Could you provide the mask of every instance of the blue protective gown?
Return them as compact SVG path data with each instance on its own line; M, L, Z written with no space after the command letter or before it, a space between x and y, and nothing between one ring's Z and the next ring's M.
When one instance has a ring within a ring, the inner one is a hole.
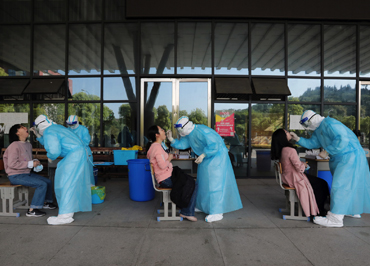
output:
M60 125L54 124L45 129L43 136L38 139L47 152L47 157L53 160L57 159L59 156L64 157L57 165L54 182L55 192L59 207L59 214L72 213L82 211L91 211L92 207L91 188L90 184L89 167L90 163L88 161L87 154L85 146L79 138L65 127Z
M86 146L87 151L90 164L89 168L90 172L90 181L92 185L95 185L95 180L93 172L93 158L91 150L89 146L91 139L91 137L88 130L85 126L81 125L80 124L77 128L73 129L68 127L67 129L68 129L76 134L82 141Z
M331 191L331 200L330 207L332 214L349 215L366 213L370 213L370 177L369 168L365 153L354 133L350 129L340 122L332 118L328 117L322 121L320 125L313 133L311 139L300 138L298 144L306 148L310 149L323 147L330 155L330 159L329 164L333 179Z
M223 140L215 130L203 125L196 125L190 134L178 140L174 139L171 146L177 149L186 149L191 147L198 156L204 153L206 156L198 166L197 176L198 188L196 203L197 208L208 214L218 214L225 213L237 210L243 208L241 201L232 166L228 155L228 151Z

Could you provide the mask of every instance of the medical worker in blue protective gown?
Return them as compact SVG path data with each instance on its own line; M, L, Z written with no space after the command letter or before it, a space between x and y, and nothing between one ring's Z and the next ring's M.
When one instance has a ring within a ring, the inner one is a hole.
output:
M70 115L66 122L66 123L68 127L67 128L76 134L82 141L86 146L86 149L88 153L88 157L90 165L89 164L90 176L90 184L95 185L95 180L93 172L93 158L91 150L89 146L91 139L91 137L88 130L85 126L79 124L78 117L79 116L74 115Z
M223 219L223 214L243 208L241 201L231 162L228 155L228 151L223 140L216 131L204 125L196 125L191 122L188 117L183 116L176 122L175 127L181 137L180 139L173 139L171 130L167 132L167 136L170 141L172 147L182 150L191 147L194 152L199 156L195 161L198 165L197 179L198 185L198 189L196 203L196 208L208 214L205 219L208 222L218 221Z
M60 156L64 158L58 163L54 180L55 192L59 207L59 212L57 217L50 217L47 219L48 223L53 225L66 224L70 223L74 221L73 216L75 212L92 210L91 193L88 158L86 147L77 135L73 133L63 126L56 124L45 116L41 115L36 118L34 131L36 131L38 139L47 151L47 156L50 163Z
M337 120L329 117L323 117L308 109L302 114L300 124L308 130L314 131L311 138L307 139L298 137L294 132L290 132L293 138L300 145L308 149L321 148L325 149L319 155L324 158L330 156L329 166L333 177L330 198L330 210L325 217L316 216L313 223L329 227L342 227L344 215L356 218L361 218L360 214L365 213L370 213L370 177L369 168L365 153L356 136L349 128Z

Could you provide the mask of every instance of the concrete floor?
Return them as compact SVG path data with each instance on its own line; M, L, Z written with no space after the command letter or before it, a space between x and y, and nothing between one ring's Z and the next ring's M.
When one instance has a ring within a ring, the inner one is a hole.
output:
M226 214L221 222L209 223L204 222L205 213L197 213L198 222L156 221L160 198L157 193L154 200L147 202L135 202L130 200L127 179L113 178L99 184L106 186L107 197L104 203L93 206L93 212L75 214L75 223L63 226L48 226L46 220L48 216L57 214L57 210L47 210L47 216L39 218L25 217L25 210L20 210L21 214L20 218L0 217L0 265L108 265L283 265L369 265L370 257L370 215L365 213L361 219L344 218L345 228L324 228L305 221L285 221L277 209L284 206L284 193L273 179L251 179L237 180L244 208L238 211ZM6 181L3 177L0 182Z

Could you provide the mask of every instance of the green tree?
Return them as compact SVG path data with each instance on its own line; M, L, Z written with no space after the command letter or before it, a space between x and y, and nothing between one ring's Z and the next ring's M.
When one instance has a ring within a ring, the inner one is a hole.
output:
M159 126L165 130L166 131L172 128L171 127L170 113L166 106L167 105L162 105L158 107L157 112L157 117L155 120L155 124Z
M208 124L208 120L203 110L199 108L194 109L196 110L191 111L191 112L189 116L189 120L193 122L195 124L202 124L207 126Z

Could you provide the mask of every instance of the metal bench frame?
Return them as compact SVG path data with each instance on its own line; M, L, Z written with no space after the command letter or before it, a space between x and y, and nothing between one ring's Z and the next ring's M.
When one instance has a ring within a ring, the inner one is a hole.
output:
M12 211L17 208L20 209L29 209L29 188L21 185L11 185L10 182L5 182L7 183L0 184L0 191L2 203L2 211L0 212L0 216L14 216L19 217L21 213L16 213ZM18 200L14 201L16 193L18 193ZM7 210L7 206L9 207ZM7 203L8 200L8 205Z

